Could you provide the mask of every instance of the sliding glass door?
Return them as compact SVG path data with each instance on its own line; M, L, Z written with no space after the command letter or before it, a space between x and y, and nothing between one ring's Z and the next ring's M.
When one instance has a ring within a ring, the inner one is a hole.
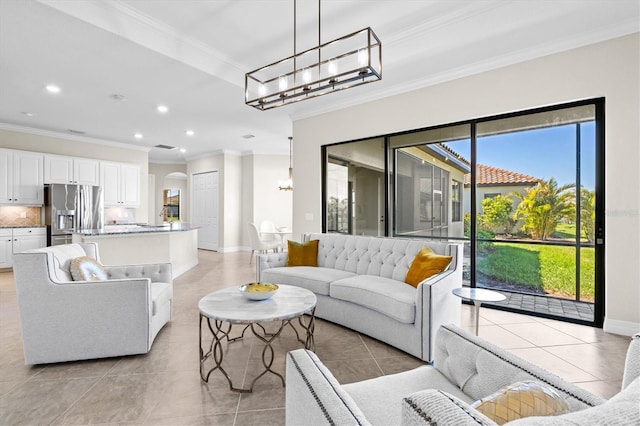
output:
M508 297L502 308L600 326L603 319L604 269L604 136L604 101L600 99L510 114L325 147L325 193L327 210L325 231L442 240L464 244L464 285L489 288L502 292ZM338 191L333 183L338 175L343 182ZM362 211L368 212L371 218L362 222Z

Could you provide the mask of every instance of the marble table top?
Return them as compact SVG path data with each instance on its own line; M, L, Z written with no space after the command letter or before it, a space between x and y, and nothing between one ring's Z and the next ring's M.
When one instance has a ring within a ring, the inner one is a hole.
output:
M456 288L452 290L452 293L457 296L475 301L486 302L496 302L500 301L505 300L506 297L500 293L487 289L481 288L477 288L463 287L461 288Z
M310 313L316 305L317 299L314 293L300 287L278 284L279 290L269 299L258 301L249 300L242 295L239 286L230 287L205 295L199 302L199 311L206 317L231 323L244 323L265 322L286 320L300 316L306 313Z

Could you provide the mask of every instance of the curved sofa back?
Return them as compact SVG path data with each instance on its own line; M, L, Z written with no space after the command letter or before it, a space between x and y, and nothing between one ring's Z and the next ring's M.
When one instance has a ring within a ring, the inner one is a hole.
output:
M373 275L403 281L414 258L423 246L428 246L437 254L453 256L452 262L447 269L454 270L458 262L457 255L457 246L445 243L397 238L390 238L366 236L359 236L336 234L310 233L303 236L304 241L319 240L318 249L318 266L341 270L361 275Z
M604 403L603 399L507 351L480 338L465 332L450 323L439 328L435 342L434 355L434 367L472 399L478 400L491 394L508 385L525 380L533 380L551 386L564 397L570 407L571 411L579 410Z

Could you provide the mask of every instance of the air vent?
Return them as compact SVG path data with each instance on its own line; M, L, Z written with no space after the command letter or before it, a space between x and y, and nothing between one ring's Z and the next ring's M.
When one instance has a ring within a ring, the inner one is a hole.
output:
M246 139L250 139L256 137L252 134L245 134L247 135L243 135L242 138Z
M87 132L73 129L68 129L68 132L73 133L71 134L83 135Z
M178 147L171 146L160 144L156 145L153 147L157 148L169 150L173 150L177 148Z

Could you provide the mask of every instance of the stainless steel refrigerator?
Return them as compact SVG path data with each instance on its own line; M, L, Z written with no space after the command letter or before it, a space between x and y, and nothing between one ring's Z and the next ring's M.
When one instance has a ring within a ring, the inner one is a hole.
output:
M72 232L84 230L102 229L104 223L103 192L101 187L84 185L51 184L45 186L44 196L45 204L45 222L47 229L47 246L72 243Z

